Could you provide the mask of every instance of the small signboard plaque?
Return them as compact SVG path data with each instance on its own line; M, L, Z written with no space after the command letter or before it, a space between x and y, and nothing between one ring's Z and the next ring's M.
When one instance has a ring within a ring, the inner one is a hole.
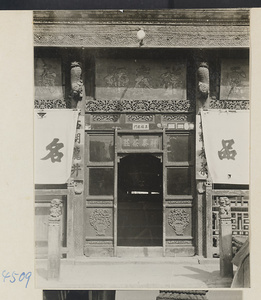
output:
M133 130L149 130L149 124L147 123L134 123L132 127Z
M125 150L130 149L138 149L143 150L147 149L154 150L158 150L162 149L162 139L160 136L152 135L123 135L121 138L121 149Z

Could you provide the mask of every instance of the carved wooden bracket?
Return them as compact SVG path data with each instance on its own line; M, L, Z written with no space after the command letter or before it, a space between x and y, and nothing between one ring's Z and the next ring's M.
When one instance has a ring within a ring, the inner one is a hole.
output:
M201 194L205 193L206 189L205 181L198 181L197 184L197 190L199 194Z
M205 62L201 62L199 65L197 72L198 84L198 90L203 101L207 101L206 100L209 94L209 68L207 63Z
M231 219L231 214L230 199L227 197L220 197L219 200L219 215L220 219Z
M72 97L75 101L79 101L82 100L83 94L83 88L82 73L82 69L79 62L72 62L71 65L71 99Z
M62 213L62 200L60 199L52 199L50 205L50 210L49 221L60 221Z

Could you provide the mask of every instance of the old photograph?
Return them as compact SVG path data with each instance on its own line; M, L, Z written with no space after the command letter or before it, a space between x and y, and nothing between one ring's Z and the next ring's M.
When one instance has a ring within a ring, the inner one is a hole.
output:
M34 47L34 171L35 195L35 260L36 288L74 288L109 289L130 288L194 289L250 287L249 248L249 118L250 99L249 92L249 9L170 9L162 10L35 11L33 15ZM56 291L53 299L50 292L44 292L45 300L67 300L73 292L63 293ZM158 292L149 299L179 299L173 294ZM101 298L89 291L81 293L81 299ZM228 299L241 299L237 293L228 291ZM202 291L202 299L220 299ZM118 300L117 293L107 297Z

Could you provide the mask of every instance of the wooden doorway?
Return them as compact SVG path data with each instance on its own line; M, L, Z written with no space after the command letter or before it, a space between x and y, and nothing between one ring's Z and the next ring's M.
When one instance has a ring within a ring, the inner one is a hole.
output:
M161 159L151 154L139 154L129 154L121 159L118 166L118 197L117 220L117 246L134 247L162 247L163 243L163 186L162 177L163 169Z

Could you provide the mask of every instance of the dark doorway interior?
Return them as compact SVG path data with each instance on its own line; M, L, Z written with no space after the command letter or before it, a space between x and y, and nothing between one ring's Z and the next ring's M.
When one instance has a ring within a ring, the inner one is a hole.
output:
M118 171L118 240L118 246L162 246L163 232L163 206L162 183L162 164L160 159L150 154L130 154L120 160Z

